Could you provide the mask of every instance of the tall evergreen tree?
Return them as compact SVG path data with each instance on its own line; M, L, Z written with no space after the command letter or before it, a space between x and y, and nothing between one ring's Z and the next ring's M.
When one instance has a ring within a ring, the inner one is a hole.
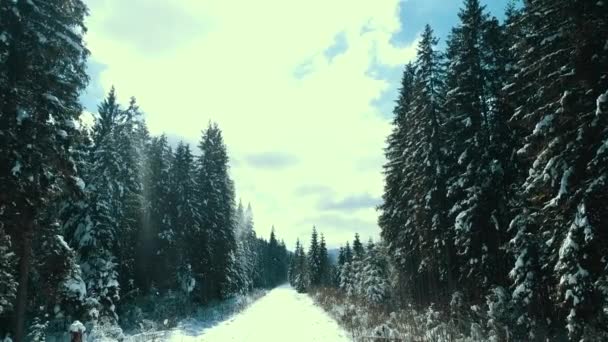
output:
M310 245L308 251L308 268L310 275L310 284L313 286L319 286L321 282L321 275L322 277L321 268L321 262L320 247L316 227L313 227L311 236Z
M606 164L605 142L606 138L605 105L602 97L608 87L608 59L605 53L605 36L608 29L607 10L603 4L590 1L554 1L538 0L526 2L518 23L519 29L525 33L516 47L518 61L514 83L509 89L511 98L520 103L510 121L528 133L518 154L529 167L528 177L521 188L524 199L512 224L518 235L543 237L531 254L526 252L523 239L519 240L518 257L512 272L516 282L514 297L520 294L517 290L522 288L531 300L520 304L551 302L552 287L557 286L559 310L566 317L566 324L571 340L582 339L586 325L600 326L608 320L600 311L607 299L603 279L606 268L606 236L597 230L607 222L606 205L606 168L597 166ZM533 284L521 277L523 267L535 268ZM538 306L524 306L525 311L543 315L551 313L535 312Z
M319 281L320 285L324 286L328 286L331 281L331 267L327 248L324 236L321 232L320 236L319 249Z
M355 236L353 242L353 248L354 256L358 258L363 258L364 252L365 252L364 249L363 245L360 240L359 234L355 232Z
M3 337L8 331L4 329L8 329L9 323L6 315L12 311L16 296L18 283L17 283L15 271L16 270L15 265L16 264L15 255L12 251L12 242L10 236L6 233L2 224L0 224L0 321L5 328L0 330L0 333Z
M89 164L87 170L83 172L85 187L84 205L78 210L71 211L72 217L66 217L64 228L78 253L84 280L87 286L87 295L94 307L89 311L89 318L95 321L99 318L105 318L117 322L115 307L119 298L118 267L117 255L121 216L123 218L123 208L121 199L125 185L120 177L126 166L119 151L120 125L124 117L124 112L117 101L114 88L112 88L107 97L99 106L92 133L93 143L89 153Z
M208 265L206 281L204 292L212 298L223 298L229 295L233 290L233 280L229 276L235 272L235 264L236 242L234 232L234 185L228 174L228 157L221 131L216 124L210 124L203 134L199 146L201 152L198 163L198 182L200 189L200 197L202 221L202 227L206 232L210 255L210 259L206 262L202 260L198 261L203 265Z
M448 283L451 278L452 236L446 225L445 213L445 187L446 181L444 137L442 132L443 112L443 74L441 54L435 49L438 41L434 36L431 28L427 25L422 35L418 48L418 56L414 66L409 68L415 70L411 78L404 78L399 102L394 112L401 116L397 124L402 135L400 146L401 152L394 152L403 159L398 170L393 170L391 175L387 175L386 193L402 194L394 200L399 211L385 211L381 217L382 234L400 271L400 283L404 284L403 290L409 292L399 294L402 298L406 296L419 302L430 300L430 294L437 294L440 280ZM388 183L396 173L400 174L401 182L394 184ZM382 218L393 218L402 217L395 226Z
M307 263L306 253L298 239L296 243L296 248L294 254L294 265L295 273L294 271L293 281L295 285L296 290L301 293L306 291L309 285L308 262Z
M197 200L197 184L194 177L195 166L194 161L194 157L191 152L189 145L180 142L177 147L174 155L173 162L169 170L170 176L171 206L169 222L170 221L174 230L175 237L174 264L175 262L177 280L180 284L180 287L187 292L191 292L196 281L191 275L192 265L196 257L196 250L200 248L197 239L197 235L201 229L200 225L201 217Z
M79 0L47 2L38 0L3 1L0 6L0 87L0 178L0 210L6 231L10 234L18 261L18 286L15 304L13 332L16 342L24 341L24 324L26 313L33 236L43 228L36 223L41 210L58 192L57 183L64 180L68 189L75 188L77 183L72 162L69 158L69 150L76 127L75 123L81 112L78 96L88 81L85 71L88 52L83 43L84 19L87 12L86 6Z
M116 129L118 147L117 151L122 162L122 167L118 177L122 185L122 190L119 195L119 199L122 210L122 214L119 218L120 229L118 239L118 248L115 256L121 261L118 265L119 283L124 294L136 293L138 289L135 281L137 250L137 240L143 227L143 220L145 213L145 202L143 196L143 180L148 140L146 124L134 97L132 97L126 110L122 113L122 117Z
M385 183L384 187L383 202L379 209L379 225L381 229L381 235L388 244L389 249L393 254L402 272L398 272L400 277L406 277L405 270L413 271L413 264L410 258L404 258L407 254L398 251L407 243L411 244L408 249L411 256L419 254L414 247L418 244L411 240L407 240L407 234L402 233L402 229L411 215L407 205L407 201L404 197L403 189L407 184L411 184L405 176L406 165L405 163L407 155L404 153L407 147L410 125L408 121L408 116L414 96L415 66L410 62L405 68L403 74L397 102L393 112L392 132L387 139L387 146L385 150L386 163L384 167ZM403 291L399 291L399 295L402 299L407 296L405 292L409 290L410 286L402 286ZM338 265L342 266L346 261L346 255ZM407 282L403 280L397 283L403 284Z
M506 121L501 114L495 92L501 88L503 79L499 75L496 63L501 62L491 44L500 38L498 24L490 20L478 0L466 0L459 14L460 22L451 35L447 54L450 67L446 79L448 90L446 98L446 109L448 113L447 129L450 133L448 143L451 148L451 164L448 194L450 202L449 216L455 227L455 244L459 256L460 282L471 282L463 288L474 291L471 295L478 297L492 284L505 282L504 277L506 267L502 267L501 247L506 229L505 218L500 215L507 211L500 207L504 202L499 189L503 189L504 162L493 148L500 150L500 144L504 144L505 137L496 135L496 130L503 130ZM492 37L492 42L483 40Z

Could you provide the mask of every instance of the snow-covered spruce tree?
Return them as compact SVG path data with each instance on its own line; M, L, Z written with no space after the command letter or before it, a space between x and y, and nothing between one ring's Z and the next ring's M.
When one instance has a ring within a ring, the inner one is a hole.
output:
M559 1L538 0L526 2L518 24L526 34L516 47L518 62L514 83L509 89L511 97L520 102L510 121L528 132L524 145L517 153L529 166L528 177L522 187L523 202L520 215L527 209L526 225L514 224L514 229L524 230L531 226L536 228L534 234L543 239L538 258L539 266L547 276L536 280L542 285L538 295L544 303L555 300L555 310L545 314L567 317L565 324L571 340L580 340L584 335L586 327L606 327L606 316L602 309L607 299L600 286L606 270L606 252L608 237L598 230L608 222L606 203L606 117L602 96L608 89L608 61L605 38L608 31L608 9L602 2L586 1ZM554 270L557 276L553 278L548 277Z
M192 292L197 281L192 276L192 267L193 261L196 256L196 249L200 247L194 243L198 233L201 229L200 224L201 219L197 202L196 190L197 186L194 175L195 166L194 161L194 157L191 152L188 144L180 142L176 148L172 164L169 171L170 198L169 217L174 233L174 242L173 249L170 253L173 258L171 267L175 269L177 279L180 289L187 293Z
M296 286L296 281L298 278L299 269L298 268L298 259L299 255L298 255L300 248L301 248L299 239L296 239L296 244L294 249L294 253L290 261L289 267L288 278L290 285L295 288Z
M386 261L387 255L383 245L379 244L375 245L373 243L369 245L363 262L362 277L361 285L362 289L360 291L364 299L371 304L378 305L385 303L389 296L389 284L387 276L387 268Z
M356 290L355 275L353 271L352 262L347 261L342 265L340 269L339 282L339 287L346 295L351 297L356 295Z
M115 92L113 87L106 99L99 105L98 112L92 134L93 140L93 145L88 158L89 162L88 169L83 171L83 175L86 186L84 190L84 197L82 205L77 203L80 210L69 211L74 217L67 217L63 228L78 253L82 274L87 287L88 305L90 309L88 317L95 322L99 317L104 317L115 323L117 319L115 307L119 298L119 289L116 254L118 247L117 241L120 227L119 220L122 215L122 206L120 202L120 194L124 186L118 176L122 170L123 164L118 149L116 129L121 116L123 112L116 100Z
M350 277L349 281L352 285L352 294L359 297L363 297L364 288L363 283L365 250L360 240L359 234L355 233L353 244L353 256L349 266L350 266Z
M408 210L407 201L401 188L406 185L405 172L405 153L409 127L407 119L413 97L415 70L413 63L409 63L405 66L399 91L399 96L393 112L392 133L387 137L385 152L386 163L384 167L385 184L382 204L380 205L379 224L381 228L381 235L399 266L400 271L396 275L404 278L396 282L399 286L396 292L401 303L411 298L411 281L406 280L415 273L409 272L414 268L410 258L405 258L402 247L409 243L409 253L417 254L415 241L404 239L406 235L401 233L404 224L410 216ZM341 267L344 263L344 259L339 263Z
M197 180L199 188L199 198L202 228L206 233L208 246L202 245L200 249L209 248L210 260L197 260L203 267L207 268L203 292L207 298L224 298L230 295L233 290L233 283L229 276L235 269L233 256L236 251L236 242L234 232L234 185L228 174L228 157L221 131L216 124L209 124L208 128L204 131L199 146L201 154L198 161Z
M265 239L261 238L257 238L255 242L255 249L257 257L255 261L254 267L254 271L253 284L255 288L268 288L269 286L267 274L267 259L268 243Z
M13 251L11 239L9 235L5 231L2 223L0 223L0 322L3 322L2 327L7 327L7 328L0 329L0 336L6 336L8 326L8 315L12 310L14 301L16 297L17 287L18 284L15 275L16 271L15 264L16 266L15 254Z
M279 242L276 238L274 225L271 230L271 234L268 242L267 263L268 270L269 282L270 287L274 287L280 284L286 280L287 269L286 266L287 258L286 249L283 242Z
M34 301L40 315L49 315L48 318L79 318L83 313L87 293L81 270L77 260L77 256L73 249L68 245L61 234L61 227L57 222L50 223L44 222L48 227L43 233L36 237L34 249L35 253L35 276L33 280L36 285L39 294Z
M320 286L327 286L331 285L331 266L328 253L326 242L323 234L321 232L320 236L319 249L319 260Z
M352 249L354 253L354 257L360 258L361 260L364 256L365 252L363 245L360 240L360 237L358 233L355 233Z
M58 179L65 179L70 188L75 186L74 169L68 151L72 143L72 134L76 127L75 122L82 111L77 97L88 81L85 69L88 52L83 43L83 35L86 30L83 21L87 11L85 5L79 0L62 0L51 2L36 0L28 1L21 0L0 2L0 128L0 205L5 230L11 237L18 262L18 286L13 315L15 324L12 328L16 342L24 341L24 322L26 318L32 242L33 235L42 228L37 225L37 218L44 205L53 199L58 190L55 186Z
M295 273L293 277L293 282L294 280L296 290L301 293L306 292L310 284L309 277L308 263L306 254L302 245L297 240L296 249L294 253L295 265Z
M253 282L255 275L255 264L259 257L259 254L256 248L257 244L257 238L254 229L253 213L251 204L248 204L247 208L244 212L244 223L239 235L244 251L244 255L243 266L246 273L246 277L248 289L251 290L254 286Z
M121 261L118 266L119 280L123 297L137 293L139 289L135 281L138 238L143 227L143 220L145 212L145 205L143 195L143 181L145 162L145 156L148 146L149 138L146 125L135 99L132 97L116 129L118 149L123 165L118 176L123 187L119 195L119 200L123 211L119 221L120 228L116 258Z
M458 255L459 279L466 294L479 299L492 284L504 284L507 267L502 247L505 242L508 218L505 203L507 186L504 181L504 169L510 155L505 115L499 96L504 80L503 52L507 50L500 45L502 38L502 29L494 19L490 19L478 0L466 0L459 14L460 22L450 36L447 55L449 67L446 79L446 104L448 141L451 161L448 194L450 204L449 217L455 228L455 245Z
M442 107L443 79L442 61L440 53L436 49L437 41L431 28L427 24L418 47L418 55L414 66L406 69L399 100L395 112L397 116L396 123L401 137L397 147L402 150L391 152L387 169L393 174L387 174L386 197L395 203L391 208L381 208L383 212L380 219L383 237L399 271L400 287L397 292L403 302L423 303L432 300L437 295L441 281L445 284L449 283L451 278L452 243L444 215L445 209L445 175L443 139L441 128L443 117ZM401 158L397 167L389 163L391 158ZM394 181L400 177L399 183Z
M344 258L345 262L352 262L353 257L352 250L350 246L350 244L347 240L345 247L344 248Z
M144 229L147 233L140 240L143 250L144 259L140 260L150 279L148 286L153 286L157 289L166 290L177 287L177 271L178 235L171 219L170 211L175 208L171 197L172 191L171 184L170 169L173 162L173 153L165 135L152 138L147 154L146 174L144 184L144 198L146 202L146 213L144 217Z
M308 268L310 276L310 285L315 287L320 285L321 279L321 263L319 243L318 238L318 234L315 227L313 227L307 258L308 258Z

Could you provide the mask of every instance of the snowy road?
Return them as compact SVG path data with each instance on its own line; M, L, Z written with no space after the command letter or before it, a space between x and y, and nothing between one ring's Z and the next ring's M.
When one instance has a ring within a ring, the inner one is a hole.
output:
M172 332L169 341L176 342L202 341L209 342L224 342L228 341L249 342L333 342L351 341L347 333L319 307L315 306L311 298L305 294L299 294L287 284L271 291L242 312L219 324L204 331L199 335L193 336L180 330Z

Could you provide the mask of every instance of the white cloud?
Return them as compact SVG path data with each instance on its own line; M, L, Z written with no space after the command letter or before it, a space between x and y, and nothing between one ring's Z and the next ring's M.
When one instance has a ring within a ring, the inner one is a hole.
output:
M375 63L392 66L402 65L415 55L414 45L399 49L390 44L391 35L399 30L398 0L367 1L325 0L294 1L276 0L247 1L237 0L200 1L196 0L147 0L159 4L150 8L174 7L170 13L188 13L189 25L171 25L170 21L157 22L157 16L146 11L147 17L138 16L138 6L129 6L121 0L91 0L88 42L93 58L108 66L99 76L104 90L115 84L121 100L134 94L145 112L152 133L168 132L195 143L209 120L217 121L224 132L230 155L239 160L246 160L246 156L269 152L296 157L298 162L282 169L256 168L252 164L242 163L232 169L238 196L252 203L258 233L267 236L273 223L290 246L315 224L325 233L330 245L335 246L357 231L364 237L378 235L374 207L327 220L318 211L315 198L295 195L300 186L313 184L329 187L341 198L363 193L379 198L382 192L381 157L385 139L390 129L389 123L370 102L393 85L370 76L369 69ZM149 35L139 27L137 33L119 37L107 25L118 17L135 19L133 25L150 25ZM329 61L323 53L342 31L349 48ZM310 71L299 78L293 75L297 67L310 62ZM331 226L333 222L359 222L350 234L344 226ZM159 54L143 48L147 44L168 48ZM171 44L154 41L171 36ZM361 162L367 160L373 164L361 168Z

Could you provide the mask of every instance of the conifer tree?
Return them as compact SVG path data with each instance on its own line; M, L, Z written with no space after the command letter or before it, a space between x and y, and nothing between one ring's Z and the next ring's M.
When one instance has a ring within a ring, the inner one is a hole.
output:
M298 239L296 245L296 249L294 253L295 267L294 265L295 272L293 280L295 284L295 287L298 292L302 293L306 291L309 285L309 281L308 266L307 258L303 248Z
M518 289L525 289L534 302L542 304L551 300L553 284L557 286L559 299L555 305L566 318L566 326L571 340L577 340L583 337L585 326L599 326L597 322L606 322L606 317L598 311L606 304L606 296L602 289L602 278L606 268L606 237L596 232L606 221L606 196L605 167L596 167L606 161L605 148L601 147L606 138L605 107L602 97L608 87L607 79L608 61L605 52L605 39L599 37L606 34L608 27L606 7L594 2L549 1L539 0L526 2L517 25L525 34L516 46L518 63L514 83L509 89L511 98L520 103L510 120L518 127L528 133L518 155L529 168L528 175L521 189L523 201L518 209L518 218L510 224L518 235L542 236L543 240L535 245L535 254L528 256L521 238L513 274L516 282L514 297L519 294ZM544 272L534 273L533 284L518 274L522 274L521 260ZM519 301L520 306L524 305L524 311L540 314L535 309L541 306Z
M322 286L328 286L331 281L331 267L329 259L328 252L324 236L321 232L320 236L319 249L319 284Z
M497 74L498 56L483 49L491 50L492 44L484 40L500 30L495 22L490 20L478 0L465 0L463 7L459 13L460 23L451 33L448 52L449 68L446 81L448 89L446 100L446 107L448 118L446 125L450 133L448 143L452 147L451 152L450 185L448 195L450 203L449 216L454 225L455 233L455 246L459 256L460 282L470 282L465 288L473 290L476 296L481 295L476 291L484 291L493 283L503 283L505 269L501 266L501 246L506 229L505 218L500 215L506 211L499 208L502 202L501 195L503 171L503 161L492 148L492 142L502 138L493 133L503 128L505 120L501 115L494 92L502 86L502 80ZM497 141L497 148L505 141Z
M308 269L310 276L310 284L313 286L319 286L321 282L321 262L320 248L318 238L318 234L314 226L311 236L311 240L310 245L308 251Z
M170 170L173 160L173 154L166 137L163 135L152 138L149 148L146 169L147 173L144 184L144 195L147 210L144 217L145 235L140 242L143 248L143 257L139 261L147 272L144 284L146 290L152 285L163 290L174 286L177 274L176 265L176 249L177 238L169 210L173 205L171 196Z
M384 303L387 299L389 295L389 289L387 275L387 269L384 251L381 246L371 244L368 249L363 263L361 287L362 287L359 291L368 302L377 305Z
M358 233L355 233L355 236L353 242L353 247L354 257L361 258L363 258L365 250L364 252L364 249L362 242L361 244L360 238Z
M345 262L349 262L348 263L352 262L353 256L351 247L349 242L347 242L345 247L344 248L344 256Z
M406 68L406 75L412 72L412 76L404 77L400 97L395 111L399 118L396 122L401 135L400 152L393 152L402 159L399 169L392 169L392 174L387 174L386 193L402 194L394 200L396 208L381 214L380 222L383 236L399 270L401 281L405 284L402 288L409 292L400 294L401 298L409 297L419 302L430 300L430 295L438 292L439 282L449 283L451 278L452 264L452 234L447 228L445 216L445 192L446 176L444 138L442 130L443 117L443 73L441 56L436 49L437 41L431 28L427 25L419 43L417 60L414 65ZM382 217L393 219L401 217L395 226ZM401 179L399 183L391 184L391 178L397 176Z
M118 266L119 280L123 293L128 294L138 291L135 280L137 252L137 240L143 227L143 220L145 213L145 201L143 195L143 180L148 140L146 124L134 97L132 97L127 108L124 112L116 130L117 136L118 152L123 165L118 177L123 185L119 198L122 209L122 214L119 219L120 230L118 240L118 248L116 255L120 262Z
M203 133L199 146L201 152L198 163L198 175L197 180L200 188L201 224L206 233L206 245L209 251L209 260L199 260L200 265L207 265L203 275L206 279L204 293L211 298L226 298L233 290L233 279L230 279L230 274L234 274L235 270L234 258L236 250L236 242L234 232L234 186L228 174L228 157L221 131L216 124L210 124Z
M17 279L18 285L14 308L13 336L17 342L25 341L24 324L26 313L33 236L42 229L37 222L40 212L57 194L57 182L65 181L67 188L77 190L77 180L72 162L68 157L81 107L77 99L89 80L85 72L88 53L83 41L86 6L79 0L47 2L35 0L29 1L3 1L0 5L0 78L0 156L0 208L5 231L11 236L18 264Z
M401 244L396 240L400 233L402 225L406 222L407 212L406 202L403 198L402 188L406 180L404 172L405 168L405 152L409 126L408 127L407 115L409 111L413 97L415 73L415 68L412 63L408 63L405 67L403 74L396 106L393 111L394 118L392 124L393 128L391 133L387 139L387 146L385 149L385 155L387 162L384 166L385 183L384 187L383 202L380 207L379 224L381 228L381 233L385 241L389 241L391 250L394 251Z
M84 174L84 203L79 210L71 211L72 217L67 217L64 227L78 254L84 280L87 286L88 303L92 303L88 316L94 323L99 319L107 319L115 323L118 318L115 311L116 304L119 299L118 262L116 256L120 231L120 220L123 214L121 198L124 188L123 180L119 175L124 172L124 164L119 149L120 125L124 117L124 112L117 101L114 88L112 88L105 99L98 107L98 112L92 134L93 145L89 153L89 165Z
M0 224L0 303L0 322L4 322L4 318L6 318L7 313L11 312L13 307L18 285L15 275L15 256L12 250L12 243L9 235L4 230L2 224ZM6 333L7 331L2 330L0 334Z
M177 147L174 156L173 162L169 170L170 176L171 202L170 221L175 231L176 244L174 253L177 276L179 282L182 289L191 292L196 282L191 273L196 251L200 247L196 238L200 228L200 216L196 190L194 157L191 152L188 144L180 142Z

